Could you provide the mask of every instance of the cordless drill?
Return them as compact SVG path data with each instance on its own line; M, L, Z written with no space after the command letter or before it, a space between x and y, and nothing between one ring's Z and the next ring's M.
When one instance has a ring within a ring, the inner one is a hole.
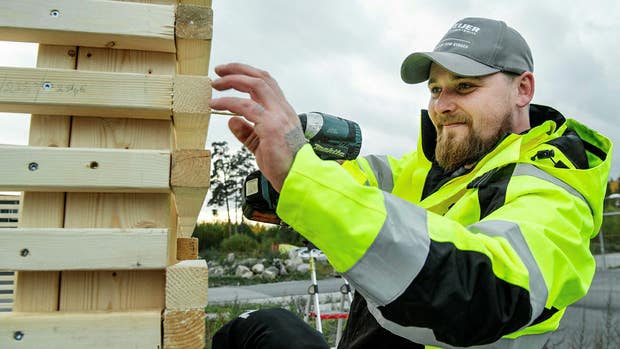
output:
M309 142L317 156L324 160L349 160L354 159L359 155L362 139L361 130L358 124L352 121L320 112L310 112L297 115L300 119L305 137ZM275 214L279 195L259 170L246 177L243 187L243 199L242 208L244 216L251 220L267 223L280 224L282 220Z

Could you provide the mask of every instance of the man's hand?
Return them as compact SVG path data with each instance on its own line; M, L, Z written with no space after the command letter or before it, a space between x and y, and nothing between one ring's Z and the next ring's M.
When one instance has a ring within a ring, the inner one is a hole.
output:
M216 66L215 71L221 78L212 82L212 87L219 91L234 89L238 91L248 93L250 98L226 97L213 99L210 104L211 108L218 110L226 110L242 116L246 119L235 117L230 119L228 125L233 134L255 155L259 168L275 189L279 192L288 173L297 152L306 142L297 114L287 101L277 83L268 73L248 65L235 63Z

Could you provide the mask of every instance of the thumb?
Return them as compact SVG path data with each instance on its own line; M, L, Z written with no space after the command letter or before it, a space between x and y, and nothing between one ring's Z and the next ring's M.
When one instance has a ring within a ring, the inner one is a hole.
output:
M239 141L243 143L252 153L254 153L258 144L258 139L254 132L253 126L242 118L238 117L232 117L228 122L228 126L231 131Z

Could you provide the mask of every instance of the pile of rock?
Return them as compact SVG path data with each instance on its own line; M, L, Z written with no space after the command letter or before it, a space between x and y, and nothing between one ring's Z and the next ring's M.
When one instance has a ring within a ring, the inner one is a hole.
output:
M244 278L261 278L269 280L273 280L281 275L285 275L292 272L309 273L309 264L299 256L291 255L284 259L279 258L267 259L263 258L261 259L255 258L237 259L234 253L229 253L225 259L221 262L211 260L207 262L209 267L209 274L211 277L232 276L236 276Z

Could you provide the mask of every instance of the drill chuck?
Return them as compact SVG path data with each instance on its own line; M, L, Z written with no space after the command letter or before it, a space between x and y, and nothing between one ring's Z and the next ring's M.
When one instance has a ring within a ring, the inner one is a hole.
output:
M324 113L318 112L310 112L297 115L300 119L305 137L313 147L315 153L323 160L351 160L357 158L360 152L362 139L361 130L358 124L352 121Z

